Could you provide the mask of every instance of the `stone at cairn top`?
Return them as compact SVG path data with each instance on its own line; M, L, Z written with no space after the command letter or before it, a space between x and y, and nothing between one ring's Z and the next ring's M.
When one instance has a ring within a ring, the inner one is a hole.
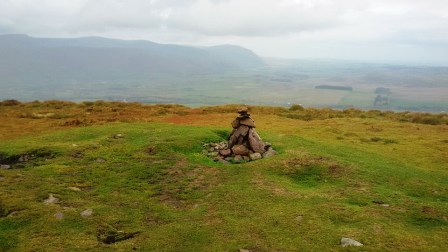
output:
M247 111L248 113L248 108L246 107L240 107L238 111L238 112L240 115L244 115L248 114Z

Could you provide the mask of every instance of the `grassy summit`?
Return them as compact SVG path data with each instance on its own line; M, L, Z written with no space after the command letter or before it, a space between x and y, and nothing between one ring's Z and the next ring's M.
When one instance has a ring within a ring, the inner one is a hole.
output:
M294 108L254 107L250 111L257 124L257 131L264 140L272 143L279 155L248 163L226 165L214 162L202 153L202 144L221 141L230 130L237 106L212 107L193 109L177 105L151 105L99 102L74 103L55 101L27 103L3 103L0 107L0 163L9 167L0 170L0 251L96 251L100 250L175 251L236 251L243 249L258 251L335 251L344 250L339 244L341 237L350 237L363 243L365 251L442 251L448 248L448 219L448 128L446 115L347 110L343 111ZM60 201L47 204L50 193Z

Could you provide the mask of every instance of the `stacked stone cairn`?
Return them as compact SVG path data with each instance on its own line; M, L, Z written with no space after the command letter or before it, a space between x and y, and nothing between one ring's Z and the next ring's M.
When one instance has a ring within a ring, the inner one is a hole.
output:
M239 163L245 161L251 161L276 155L276 151L272 149L271 144L263 142L259 135L257 133L255 129L256 126L254 120L251 118L247 107L243 107L238 110L239 115L231 124L233 129L228 139L228 142L212 143L204 145L207 150L207 155L217 161L224 163Z

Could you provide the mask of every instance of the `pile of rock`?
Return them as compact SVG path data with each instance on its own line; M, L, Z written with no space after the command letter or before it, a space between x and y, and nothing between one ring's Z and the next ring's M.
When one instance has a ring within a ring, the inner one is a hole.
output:
M219 161L224 163L231 162L238 162L255 160L276 155L276 151L272 149L271 144L263 142L262 140L255 130L255 123L253 119L251 119L247 108L245 106L238 111L239 115L232 123L231 122L233 129L228 139L228 143L224 142L207 144L203 147L207 147L207 156L214 158L215 161Z

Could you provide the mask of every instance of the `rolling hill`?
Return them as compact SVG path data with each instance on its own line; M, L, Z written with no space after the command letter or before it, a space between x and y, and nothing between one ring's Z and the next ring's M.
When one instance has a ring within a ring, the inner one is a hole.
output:
M250 111L257 124L257 132L279 152L276 156L255 161L230 164L215 162L204 153L204 144L224 141L231 130L230 122L235 118L237 106L203 107L195 110L179 105L154 105L98 101L78 103L55 101L22 103L9 101L0 103L0 206L0 251L133 251L354 251L341 246L341 237L352 238L364 244L360 251L445 251L448 246L448 180L446 147L448 143L448 117L443 115L404 112L400 113L375 111L314 109L267 107L251 107Z
M214 74L263 66L263 61L255 54L249 50L242 47L231 45L226 45L211 47L196 47L166 44L160 44L148 41L133 41L110 39L98 37L72 38L35 38L24 35L16 35L0 35L0 73L1 77L0 84L4 86L25 85L23 86L49 85L56 84L60 86L69 84L117 81L125 81L129 82L150 79L156 76L164 75L187 74L191 75L200 74Z

